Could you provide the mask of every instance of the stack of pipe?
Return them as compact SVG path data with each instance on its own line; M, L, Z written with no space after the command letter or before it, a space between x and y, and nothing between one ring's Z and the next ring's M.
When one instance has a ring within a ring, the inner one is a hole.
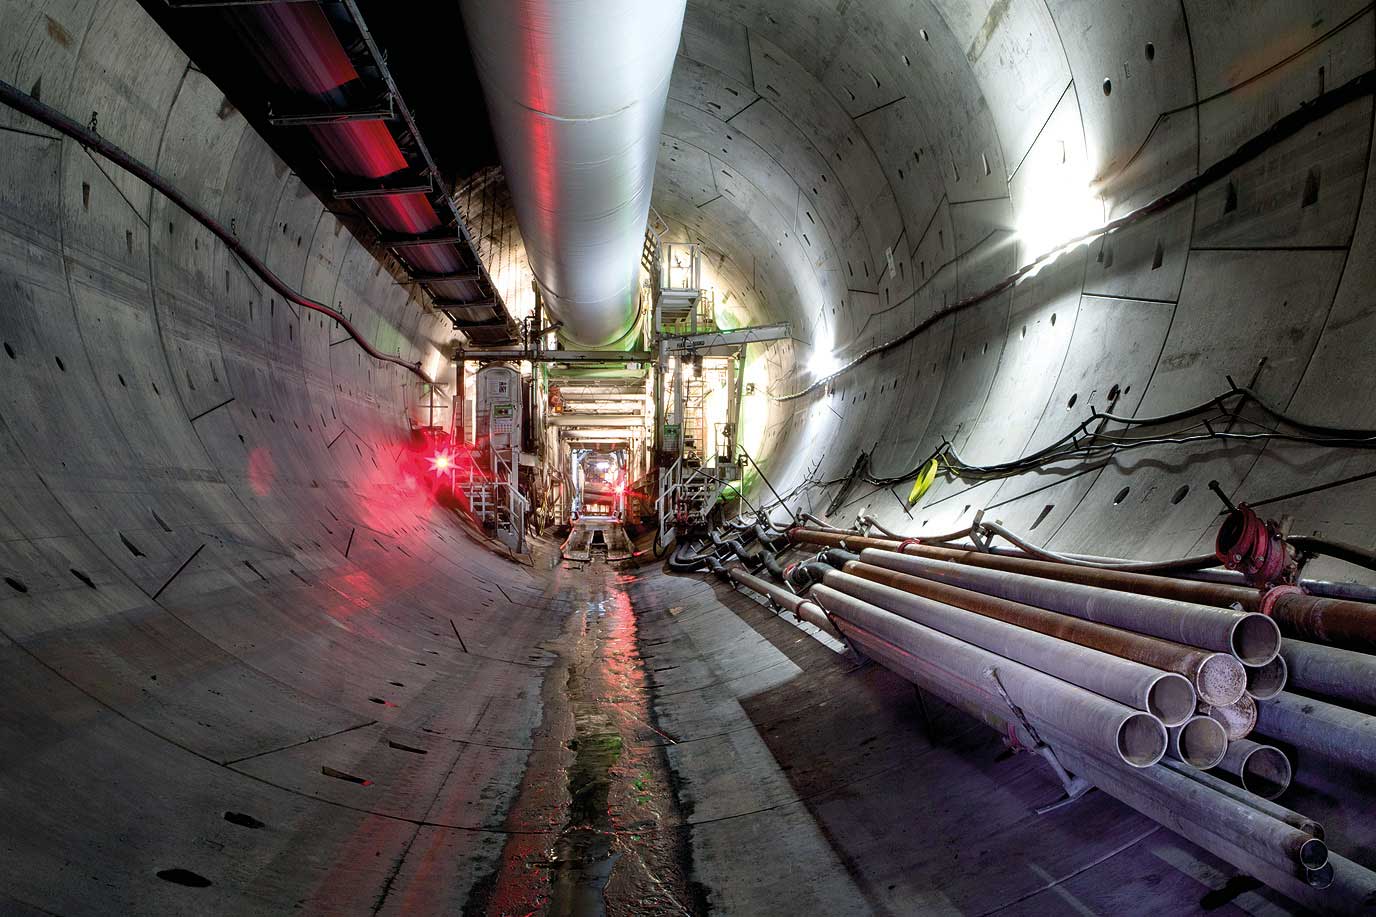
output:
M1376 899L1376 873L1328 851L1320 824L1273 801L1290 783L1292 764L1285 752L1260 736L1368 771L1376 765L1376 718L1340 704L1376 705L1376 658L1362 651L1376 646L1376 605L1306 594L1290 586L1265 594L1240 586L1093 568L810 528L790 532L794 544L831 549L797 567L790 581L804 596L732 568L729 577L847 642L855 649L1001 731L1014 743L1054 754L1055 762L1296 899L1327 912L1360 912ZM1320 700L1286 691L1290 686L1328 699Z

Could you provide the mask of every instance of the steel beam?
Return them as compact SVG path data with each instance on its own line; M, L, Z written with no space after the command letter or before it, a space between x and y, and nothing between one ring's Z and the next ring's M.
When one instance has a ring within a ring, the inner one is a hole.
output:
M650 361L653 357L650 353L642 351L625 351L541 350L537 351L524 348L507 348L501 349L464 350L463 359L499 361L512 361L527 360L533 362L560 363L641 363Z
M352 186L337 186L333 192L335 199L348 200L387 197L418 193L429 194L433 192L435 186L428 176L413 176L403 181L392 182L382 181L371 183L362 183Z
M410 282L425 284L445 282L477 282L483 280L483 275L475 270L466 270L447 273L411 273Z
M295 127L357 122L386 121L396 119L396 113L389 96L387 104L383 106L372 108L302 111L283 114L276 114L269 110L268 121L274 127ZM335 197L341 197L337 192Z
M737 348L750 344L791 338L791 325L785 322L724 331L703 332L679 335L665 335L661 337L661 354L692 352L709 356L728 355Z
M431 234L411 236L385 236L382 241L387 248L398 249L434 245L466 245L467 241L464 236L451 229Z
M468 301L443 298L436 298L431 301L436 308L447 312L453 310L492 309L498 309L498 303L492 299L487 299Z

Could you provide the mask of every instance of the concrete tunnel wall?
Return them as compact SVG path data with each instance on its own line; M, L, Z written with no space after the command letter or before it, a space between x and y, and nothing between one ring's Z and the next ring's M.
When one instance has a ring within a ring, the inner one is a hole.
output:
M689 4L658 167L655 206L681 237L701 238L713 248L726 287L754 321L790 320L799 342L774 346L766 356L771 395L797 391L812 381L808 345L834 353L838 364L994 282L1068 238L1137 207L1189 178L1306 101L1373 68L1376 16L1361 2L1267 3L893 0L852 4L696 1ZM1376 414L1364 381L1370 373L1376 202L1371 195L1372 103L1369 97L1340 108L1184 203L1110 237L1066 253L1032 278L837 379L832 391L781 404L757 394L752 407L770 413L765 441L776 487L844 477L863 450L880 477L915 468L946 436L970 463L1007 462L1056 440L1084 419L1090 406L1143 417L1178 410L1228 389L1227 375L1300 417L1343 426L1371 426ZM1294 528L1371 546L1376 487L1369 478L1289 499L1293 491L1365 475L1373 466L1365 455L1285 445L1203 446L1143 450L1100 469L1073 467L978 485L939 481L911 514L899 506L907 485L886 494L859 483L836 518L849 520L866 507L890 528L914 534L954 531L981 509L1053 549L1157 558L1210 550L1220 504L1205 485L1216 478L1235 499L1270 500L1266 513L1292 516ZM1319 561L1314 575L1352 576L1353 569ZM805 503L825 508L834 489L812 489Z
M401 369L372 363L317 317L276 304L205 232L136 181L9 111L0 109L0 488L0 567L0 759L5 910L183 912L188 890L154 875L181 866L216 879L192 901L204 912L269 911L288 901L317 912L461 907L514 831L509 808L540 730L546 650L568 608L542 576L499 563L410 488L393 460L419 389ZM801 342L828 341L842 359L1010 272L1051 229L1031 225L1059 168L1101 182L1108 217L1164 191L1318 91L1373 66L1373 12L1361 4L915 3L780 3L690 3L659 163L655 205L681 237L705 237L746 319L795 321ZM1251 380L1300 415L1350 426L1373 423L1365 386L1373 311L1370 99L1338 111L1238 174L1232 212L1220 186L1107 242L1064 256L1035 279L838 380L832 396L753 404L769 414L766 466L779 489L843 474L864 449L884 474L916 462L945 434L972 460L1005 459L1057 437L1117 385L1117 411L1160 412L1213 395L1226 373ZM787 896L803 912L1057 906L1054 884L1124 910L1189 895L1222 865L1101 796L1048 820L1026 817L1055 790L1031 756L991 765L992 735L967 723L949 748L928 748L913 733L911 692L882 670L850 675L826 647L714 584L670 581L634 594L644 638L663 642L659 723L680 739L669 755L691 809L694 873L722 912L756 913ZM234 230L297 290L344 308L377 346L437 367L448 323L424 309L328 214L132 0L12 1L0 9L2 77L83 121L157 168ZM1167 453L1089 474L934 489L910 521L891 496L852 494L893 527L947 530L983 506L1052 547L1149 556L1187 552L1209 537L1217 507L1208 479L1255 500L1370 471L1368 458L1277 447ZM1372 489L1364 482L1275 504L1304 528L1371 545ZM810 381L803 344L768 349L769 389L788 392ZM912 845L912 825L958 845L980 843L977 864L952 877L947 846ZM1147 899L1130 883L1153 859L1178 865ZM1051 845L1055 881L1010 868ZM321 775L322 765L371 780L376 792L360 803L357 783ZM224 813L269 813L267 830L245 831ZM964 837L970 805L992 835ZM1305 204L1309 173L1318 173L1318 200Z
M84 913L280 912L298 903L316 912L356 912L394 882L393 907L459 899L500 853L504 799L519 777L540 712L540 643L553 616L512 617L511 610L542 591L524 569L494 561L406 479L397 460L421 385L402 368L372 361L322 316L283 304L184 213L108 163L8 110L0 111L0 521L0 679L4 711L0 718L0 912ZM70 3L6 3L0 10L0 68L4 78L85 122L162 173L233 231L297 291L342 308L377 347L441 370L449 320L422 307L334 218L133 1L83 0ZM322 776L324 764L389 787L381 803L359 802L356 783ZM199 899L154 874L178 867L215 878ZM441 850L462 866L443 875L397 873L406 850L418 867ZM225 812L255 813L268 827L256 832L223 820ZM504 620L500 629L480 623L490 611ZM435 751L422 757L387 743Z

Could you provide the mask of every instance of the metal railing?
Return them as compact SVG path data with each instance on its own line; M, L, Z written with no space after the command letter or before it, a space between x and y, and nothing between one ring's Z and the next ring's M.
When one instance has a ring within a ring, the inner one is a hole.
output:
M710 472L707 466L695 468L684 478L681 458L661 472L658 505L660 544L667 544L668 534L681 524L692 526L704 523L723 492L726 483Z

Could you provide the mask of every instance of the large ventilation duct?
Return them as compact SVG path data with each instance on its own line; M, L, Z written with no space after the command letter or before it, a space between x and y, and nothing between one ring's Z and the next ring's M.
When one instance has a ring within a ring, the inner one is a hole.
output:
M530 263L551 315L563 322L561 333L566 341L585 346L607 346L626 338L635 320L638 261L646 224L668 88L683 21L685 0L663 0L647 4L624 0L464 0L463 13Z

